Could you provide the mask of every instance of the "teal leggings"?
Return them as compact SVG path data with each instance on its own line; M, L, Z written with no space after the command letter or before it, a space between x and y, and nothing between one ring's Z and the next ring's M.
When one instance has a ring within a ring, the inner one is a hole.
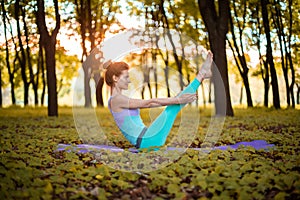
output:
M172 105L166 106L165 110L161 113L145 131L141 136L140 134L140 144L137 148L146 148L156 146L160 146L164 145L167 138L170 132L179 111L186 105L182 104L174 104L176 105ZM194 79L184 90L180 92L178 96L189 93L192 94L196 93L197 90L200 85L200 82L196 79Z

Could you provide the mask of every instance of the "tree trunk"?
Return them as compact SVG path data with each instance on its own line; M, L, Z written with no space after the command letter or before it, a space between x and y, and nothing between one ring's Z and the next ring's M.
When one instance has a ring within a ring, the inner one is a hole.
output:
M246 90L247 102L248 107L253 107L253 105L250 87L248 78L248 74L249 70L246 61L244 50L242 35L243 35L243 28L240 27L239 22L237 26L237 27L239 31L239 40L241 45L240 46L237 44L237 40L234 29L233 18L235 18L237 22L238 21L237 17L238 19L237 11L235 3L233 3L234 12L234 16L230 16L229 19L231 31L232 38L234 46L234 49L229 40L228 41L228 42L235 58L235 61L238 68L238 70L243 80L243 84ZM244 10L243 17L243 26L241 27L245 27L246 6L246 2L244 2L243 9ZM237 55L235 53L236 51Z
M26 72L27 70L26 68L27 64L26 56L22 41L22 36L21 31L19 17L20 7L19 3L21 2L18 0L16 0L14 10L15 8L15 16L17 27L17 33L21 54L20 58L18 55L18 60L21 67L21 75L23 83L24 89L24 106L28 105L28 99L29 85L27 80L27 76Z
M243 77L245 89L246 92L247 102L248 107L253 107L253 105L251 93L250 87L249 80L247 75L246 75ZM247 88L246 86L247 84Z
M154 38L153 35L150 37L151 47L152 63L153 69L153 73L155 85L155 97L158 98L158 77L157 70L158 62L157 64L158 49L155 49L155 48L157 41L157 35L156 33ZM156 8L152 8L150 12L151 16L150 21L150 26L154 26L157 30L159 27L159 25L158 12L153 10L159 7L156 4ZM146 17L147 18L146 23L148 23L149 19ZM150 35L150 32L149 33Z
M38 104L38 84L34 81L34 77L32 65L31 56L31 51L29 43L29 35L27 25L25 20L26 14L25 9L23 8L21 8L23 22L25 38L26 42L26 51L27 67L29 70L29 78L30 80L28 86L31 84L32 84L32 88L34 93L34 105L37 106Z
M270 27L267 8L268 0L261 0L263 23L265 31L267 43L267 51L266 56L267 61L266 61L270 68L271 80L272 89L273 95L273 104L276 109L278 109L280 108L280 104L279 93L277 75L273 59L272 50L272 43L270 33Z
M141 92L142 99L146 98L145 97L145 90L146 86L148 87L149 91L150 98L152 98L152 91L150 83L150 67L148 65L148 50L144 50L141 55L141 60L143 76L143 84Z
M77 0L75 0L75 5L78 18L78 23L79 21L80 27L81 43L83 51L82 56L82 62L85 55L87 58L87 50L85 45L86 39L86 34L87 22L85 8L85 4L83 0L80 0L79 4ZM84 72L84 89L85 107L91 107L91 91L90 87L91 71L88 66L84 63L83 63L82 67Z
M6 31L6 19L5 21L6 13L4 4L4 0L1 1L2 14L4 26L5 37L6 45L6 58L10 57L9 56L9 54L7 56L7 53L9 53L8 51ZM3 106L2 91L2 69L0 66L0 108L4 107Z
M46 105L45 104L44 100L46 88L45 72L44 61L43 45L40 39L39 44L39 59L38 66L39 64L39 69L41 69L41 72L42 86L41 103L42 106ZM38 84L38 80L37 78L37 82Z
M179 81L181 90L183 90L184 85L183 81L182 66L182 59L179 59L179 57L177 53L176 47L173 40L172 36L170 32L170 27L168 19L164 9L165 9L163 3L165 2L162 0L160 2L160 10L164 19L165 19L165 23L166 27L167 28L166 33L169 39L169 41L172 47L173 51L173 56L175 60L179 74Z
M164 69L165 80L167 92L167 97L171 97L170 88L168 79L169 75L169 67L167 64Z
M282 69L284 77L286 89L286 93L287 105L290 106L290 90L289 86L288 69L288 64L287 55L284 55L284 49L286 54L287 54L287 45L283 28L281 12L277 6L280 3L276 2L275 9L275 13L272 15L274 23L277 33L280 47L281 61Z
M213 54L214 54L214 59L216 66L213 67L213 75L214 89L215 99L216 115L223 115L232 116L234 115L231 103L228 78L228 73L226 53L226 35L228 31L229 15L229 0L224 0L218 1L219 15L217 13L215 6L214 1L208 0L198 0L199 9L203 19L204 23L208 30L209 40Z
M169 75L169 56L168 51L166 51L166 55L165 57L162 51L159 47L158 40L159 42L159 35L156 35L155 42L157 48L159 53L165 64L164 72L165 78L166 87L167 91L167 97L171 97L169 83L168 79ZM165 36L165 33L163 35ZM164 39L165 42L165 37ZM165 31L165 29L163 30Z
M256 15L256 21L257 29L254 30L257 30L256 34L256 44L260 60L259 61L260 68L261 74L264 84L264 106L267 107L268 107L268 101L269 83L269 71L268 66L262 55L261 50L261 46L260 42L262 33L262 28L260 20L259 10L261 10L259 6L260 6L260 4L256 4L256 6L254 10L253 9L254 15L255 17Z
M11 97L12 103L14 106L16 102L14 90L14 75L11 69L10 63L9 60L9 51L8 46L9 46L8 42L7 33L6 13L5 4L4 0L1 1L2 12L3 24L4 28L5 44L6 46L5 51L6 55L5 59L6 61L6 65L8 69L9 76L9 80L11 85ZM1 102L2 100L2 86L1 88ZM2 83L1 81L0 84Z
M91 90L90 85L91 73L89 68L84 66L83 64L84 76L84 89L85 103L85 107L91 107Z
M295 108L295 100L294 93L295 77L295 70L293 64L292 57L289 51L288 56L288 58L290 65L292 78L291 83L289 87L290 94L291 96L292 108Z
M95 31L93 27L92 16L91 1L92 0L87 0L87 10L88 24L87 22L89 33L90 33L89 35L89 39L91 46L91 50L95 48L96 44L95 43L95 34L94 36Z
M46 62L47 77L48 97L48 116L58 116L57 90L56 69L55 65L56 39L58 32L60 28L60 17L58 9L58 0L53 0L55 9L56 24L54 30L53 29L51 36L49 33L47 29L45 18L46 17L45 15L44 0L41 0L37 2L37 24L41 39L43 46L45 50Z
M297 88L297 104L300 104L300 85L296 84Z
M2 93L2 71L0 67L0 108L4 107L3 106Z
M242 105L243 97L243 84L241 85L240 94L240 100L239 101L240 105Z
M263 65L265 70L262 69L262 72L265 71L265 77L263 78L264 82L264 106L267 107L268 107L269 95L269 72L268 63L267 65L266 61L263 60Z
M151 50L152 52L152 58L153 72L155 84L155 97L158 98L158 82L157 67L157 50L153 49ZM151 44L153 42L152 40Z
M289 26L288 43L288 49L287 53L288 59L290 66L292 78L290 86L291 99L292 103L292 107L295 108L295 99L294 94L295 76L295 70L293 64L291 53L292 46L291 43L291 39L293 31L293 17L292 4L292 0L288 0L289 6L288 4L289 16ZM298 91L299 93L299 90Z
M54 37L52 41L53 42L46 44L45 48L46 58L47 80L48 94L48 115L51 116L58 116L58 112L57 93L57 81L56 77L55 58L55 44L56 39Z

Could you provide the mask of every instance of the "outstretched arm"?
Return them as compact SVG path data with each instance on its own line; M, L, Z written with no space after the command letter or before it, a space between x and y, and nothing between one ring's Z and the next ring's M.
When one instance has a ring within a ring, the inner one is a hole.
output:
M196 100L198 95L194 94L184 94L179 97L161 98L155 98L146 100L129 98L123 95L119 95L113 98L113 104L117 106L118 108L122 109L126 108L129 109L146 108L150 108L164 106L176 104L183 104L190 103Z

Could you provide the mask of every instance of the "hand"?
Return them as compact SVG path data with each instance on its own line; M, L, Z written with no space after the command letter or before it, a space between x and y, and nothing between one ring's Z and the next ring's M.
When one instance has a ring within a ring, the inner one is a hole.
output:
M177 97L179 101L179 104L183 104L190 103L196 100L197 100L198 96L197 98L197 94L184 94L180 95L179 97Z

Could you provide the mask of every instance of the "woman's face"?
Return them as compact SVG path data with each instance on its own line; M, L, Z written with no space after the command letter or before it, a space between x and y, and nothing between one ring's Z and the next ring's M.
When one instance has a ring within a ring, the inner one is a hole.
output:
M115 86L116 87L117 87L123 90L127 90L128 88L128 84L130 83L129 74L128 70L124 70L118 78L117 76L117 80Z

